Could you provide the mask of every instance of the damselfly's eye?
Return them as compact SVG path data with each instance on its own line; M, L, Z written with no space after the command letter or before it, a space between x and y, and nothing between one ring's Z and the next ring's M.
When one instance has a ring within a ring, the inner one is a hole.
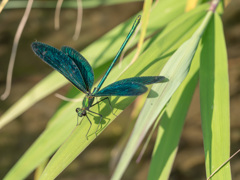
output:
M76 108L76 111L77 113L81 111L81 109L80 108Z

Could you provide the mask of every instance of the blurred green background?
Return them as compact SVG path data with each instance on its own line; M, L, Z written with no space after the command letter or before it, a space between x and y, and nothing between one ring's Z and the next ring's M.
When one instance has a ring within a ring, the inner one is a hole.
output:
M75 42L72 38L75 29L77 12L76 9L62 9L60 19L60 30L54 30L54 8L46 9L32 9L31 13L24 30L19 43L14 70L12 90L10 96L4 101L0 101L0 116L13 104L38 82L51 72L51 68L36 57L31 50L30 45L33 41L40 41L51 45L58 48L64 45L68 45L81 52L82 49L120 23L124 21L141 10L143 5L142 1L122 4L85 9L83 11L83 16L82 27L79 39ZM91 179L100 180L109 179L113 169L121 143L121 139L124 133L130 130L129 124L130 118L134 104L132 104L82 153L57 179ZM0 130L0 180L5 175L40 134L44 129L48 121L62 101L52 95L37 103L26 112L15 120ZM174 166L171 174L170 179L205 179L204 158L198 91L196 92L191 105L184 128ZM240 139L240 120L239 122L240 113L239 109L240 101L240 0L233 0L226 9L222 17L223 21L229 60L229 66L231 105L231 154L239 149ZM0 15L0 93L4 93L7 70L14 37L19 23L24 12L24 9L4 9ZM134 158L129 166L123 178L127 180L138 179L146 179L155 139L155 134L152 139L141 162L137 165ZM240 179L240 159L238 154L231 162L232 173L233 179ZM59 90L58 93L65 94L71 87L70 83L67 86ZM28 178L33 180L33 174Z

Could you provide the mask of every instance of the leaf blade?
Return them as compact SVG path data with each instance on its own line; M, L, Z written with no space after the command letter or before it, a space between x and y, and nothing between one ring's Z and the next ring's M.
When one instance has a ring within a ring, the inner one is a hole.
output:
M199 74L200 51L200 48L198 48L193 60L189 73L186 78L183 82L179 87L172 97L166 108L166 110L163 115L160 122L156 141L152 155L152 158L148 175L148 179L169 179L169 177L172 167L177 151L180 138L186 115L191 102L194 91L198 82L199 77L198 72ZM161 161L158 160L161 159Z
M206 171L207 177L211 175L212 172L219 166L229 158L230 142L230 126L229 103L229 88L228 73L227 56L224 37L221 20L216 13L213 19L212 19L209 27L203 37L203 41L205 45L202 52L202 57L200 65L201 66L200 73L200 95L201 113L203 134L204 140L204 144ZM218 173L210 179L231 179L230 165L229 163L221 169Z
M168 61L161 72L160 75L164 76L169 79L169 83L158 85L157 84L153 85L152 90L161 94L157 98L153 99L147 99L138 119L128 143L123 153L112 177L112 179L119 179L121 178L136 150L139 145L156 118L160 114L164 107L178 87L180 85L187 75L190 67L191 62L196 50L202 34L213 12L208 12L200 26L197 30L192 36L192 37L182 44Z

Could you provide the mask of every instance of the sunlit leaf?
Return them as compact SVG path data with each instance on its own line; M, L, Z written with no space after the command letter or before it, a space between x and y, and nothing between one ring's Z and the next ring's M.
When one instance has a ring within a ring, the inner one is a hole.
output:
M152 90L159 93L157 98L148 98L140 114L128 143L122 155L114 173L111 179L120 179L122 176L130 161L149 129L153 124L155 120L162 111L164 107L171 97L176 90L185 78L187 75L194 55L198 46L198 44L213 12L208 12L205 17L203 21L192 37L183 43L171 57L166 64L159 75L164 76L170 80L166 83L160 84L155 84L152 86ZM200 17L200 15L195 15ZM180 31L180 28L177 29Z
M216 14L211 20L208 28L203 36L203 49L201 55L202 56L200 64L200 92L201 114L204 143L205 158L206 170L207 177L211 175L217 168L229 158L230 152L230 130L229 97L228 63L223 29L222 25L221 20L218 14ZM230 164L228 163L216 174L210 179L214 180L220 180L231 179Z

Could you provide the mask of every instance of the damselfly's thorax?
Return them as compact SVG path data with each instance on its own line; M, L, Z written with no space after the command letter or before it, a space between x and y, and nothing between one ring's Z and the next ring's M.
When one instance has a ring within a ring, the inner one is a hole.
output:
M94 97L90 95L86 95L83 100L82 104L82 108L84 108L88 110L89 108L90 106L91 108L92 103L93 105Z

